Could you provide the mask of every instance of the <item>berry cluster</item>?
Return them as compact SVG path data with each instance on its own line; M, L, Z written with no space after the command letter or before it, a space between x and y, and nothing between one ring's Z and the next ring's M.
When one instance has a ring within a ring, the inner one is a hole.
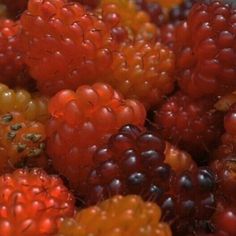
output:
M0 236L159 236L236 236L236 57L236 6L227 0L19 0L2 0L0 4L0 196Z

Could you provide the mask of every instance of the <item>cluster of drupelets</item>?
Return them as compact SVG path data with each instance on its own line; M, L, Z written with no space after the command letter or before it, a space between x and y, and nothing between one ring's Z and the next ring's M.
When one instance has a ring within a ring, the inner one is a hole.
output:
M61 0L2 0L0 4L0 236L155 236L236 236L236 7L221 0Z

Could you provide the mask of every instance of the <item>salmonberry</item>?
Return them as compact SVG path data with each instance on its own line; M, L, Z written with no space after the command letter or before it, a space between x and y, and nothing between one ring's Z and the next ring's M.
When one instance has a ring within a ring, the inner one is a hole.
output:
M3 173L7 170L21 165L21 163L27 163L28 159L33 159L42 158L40 157L46 154L44 152L45 146L46 133L44 125L39 122L34 122L26 120L22 114L17 112L11 112L0 116L0 153L1 159L0 172Z
M8 112L15 111L22 113L26 119L33 121L38 121L43 122L47 121L48 117L49 117L48 112L48 98L39 94L35 93L31 94L26 90L22 89L16 89L14 90L5 85L0 83L0 114L3 114Z
M132 235L139 236L171 236L172 234L169 225L161 221L161 209L155 203L145 202L139 197L134 195L130 195L125 197L121 196L117 196L102 202L97 205L82 210L76 214L75 219L65 219L60 227L58 236L85 236L89 235L100 236L128 236Z
M152 132L141 130L134 126L130 125L126 125L120 129L118 133L113 135L106 144L97 149L93 156L93 160L95 164L89 175L86 186L87 190L83 198L87 205L96 203L113 195L120 194L124 195L131 194L136 194L141 195L144 199L153 201L157 203L162 207L164 219L172 222L174 232L182 233L189 229L191 224L194 228L194 222L209 219L213 211L215 203L214 191L215 187L215 177L208 169L204 168L199 169L195 167L190 170L175 172L170 165L166 164L164 151L165 147L165 142Z
M75 89L80 85L98 81L99 77L106 72L112 63L112 52L118 47L120 43L118 39L115 26L117 23L116 19L108 24L105 23L103 19L99 19L95 14L87 10L81 4L73 2L69 3L65 0L57 0L59 1L49 0L43 1L29 0L28 8L26 12L22 14L20 21L22 25L21 38L25 62L29 68L31 76L36 80L40 91L47 94L53 94L63 89Z
M177 60L176 71L181 89L193 97L201 97L207 95L223 95L236 89L236 54L235 50L236 40L236 11L233 6L219 1L210 1L207 3L201 2L194 5L191 10L187 19L187 22L184 22L177 27L176 32L176 37L175 48Z
M214 109L214 100L210 99L206 99L194 100L180 92L170 97L160 108L156 110L155 119L155 124L163 137L168 140L172 143L177 145L185 150L189 151L192 155L198 159L202 156L199 154L209 153L213 148L217 146L220 136L223 131L222 123L223 119L222 114Z
M147 108L158 103L163 100L164 96L172 92L175 84L175 78L173 75L175 62L175 58L173 52L163 45L159 43L154 44L143 41L139 41L134 43L123 45L118 52L114 53L112 67L111 65L111 70L108 75L104 78L105 82L109 83L126 97L129 98L134 98L140 100Z
M18 77L20 77L21 78L17 80L20 80L26 76L24 71L25 69L23 63L23 59L20 50L19 33L21 29L21 28L18 22L15 22L8 19L2 18L0 18L0 82L3 82L9 84L14 84Z
M93 165L92 154L96 151L97 147L105 143L110 136L115 133L123 125L128 123L140 126L144 124L146 114L143 106L140 102L133 100L126 100L108 85L100 83L90 86L85 85L78 88L76 92L69 90L64 90L58 93L50 100L49 107L49 111L51 115L51 119L47 128L48 134L48 144L47 146L48 152L52 159L54 167L63 175L67 177L72 185L76 186L85 184L87 174Z
M173 24L171 23L170 23L163 25L160 29L160 34L158 38L158 42L159 41L163 44L168 46L169 48L173 50L175 42L175 30L176 26Z
M47 175L43 170L39 169L25 170L19 169L14 172L15 173L2 175L0 178L0 201L1 206L0 211L0 234L3 236L29 236L36 235L38 236L53 235L57 232L59 224L63 217L72 217L74 213L74 199L73 197L64 186L60 178Z

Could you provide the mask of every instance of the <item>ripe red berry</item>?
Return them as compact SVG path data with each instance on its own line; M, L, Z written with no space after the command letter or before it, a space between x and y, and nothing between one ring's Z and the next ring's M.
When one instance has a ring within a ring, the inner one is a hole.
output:
M27 170L19 169L14 172L15 173L2 175L0 178L0 190L2 194L0 196L0 234L6 236L22 236L22 235L26 236L39 235L37 236L53 235L57 232L59 224L63 217L72 217L74 213L74 198L63 185L62 181L58 177L47 175L43 170L37 169Z
M180 92L174 95L167 99L165 103L155 112L155 123L161 135L172 143L177 145L183 149L189 151L192 155L198 159L200 159L200 154L208 153L218 144L220 136L222 132L222 124L223 118L220 112L216 111L213 106L214 106L214 100L210 99L202 99L194 100Z
M140 102L133 100L126 100L108 85L100 83L90 86L85 85L78 88L76 92L69 90L64 90L56 94L51 100L49 104L49 111L52 116L47 128L48 136L48 144L47 146L48 152L52 159L54 167L63 175L65 175L74 186L84 186L87 175L90 169L94 164L92 158L92 154L96 151L97 147L105 143L109 137L117 131L123 124L134 124L140 126L144 124L146 113L144 107Z
M103 19L99 19L94 13L86 10L83 6L78 3L73 2L69 3L65 0L60 0L56 1L50 0L43 1L29 0L28 9L21 17L20 21L22 25L21 36L25 62L29 69L31 76L36 80L40 91L47 94L53 94L62 89L76 89L78 85L96 82L108 69L112 63L112 53L119 45L116 35L113 31L117 22L112 22L112 24L106 24Z
M176 39L175 48L177 59L178 57L176 71L179 78L179 84L182 90L183 90L193 97L201 97L207 95L222 95L235 90L236 86L236 54L235 50L236 40L236 11L233 6L220 1L213 0L207 3L201 2L195 4L191 10L186 22L182 23L177 29L176 34Z

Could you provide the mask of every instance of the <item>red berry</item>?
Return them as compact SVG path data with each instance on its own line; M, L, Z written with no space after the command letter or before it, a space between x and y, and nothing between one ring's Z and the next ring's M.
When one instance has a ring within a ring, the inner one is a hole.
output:
M21 17L20 21L22 25L21 39L25 58L25 62L29 68L31 76L36 80L40 91L47 94L53 94L62 89L76 89L78 85L85 84L97 81L108 69L112 63L112 52L117 48L119 44L112 32L114 28L114 24L105 24L105 21L95 16L95 14L85 9L78 3L73 2L69 3L65 0L60 0L56 1L52 0L41 1L33 0L29 0L28 9Z
M109 85L98 83L91 86L84 85L80 87L74 92L70 90L64 90L56 94L51 100L49 104L49 111L51 115L51 119L47 128L48 134L48 144L47 146L48 152L52 159L55 168L63 175L65 175L74 186L83 186L88 172L93 165L92 154L96 151L97 147L105 143L107 139L119 129L123 124L134 124L139 126L143 126L146 114L144 107L140 102L133 100L125 100L114 90Z
M2 194L0 196L0 234L6 236L22 236L22 235L26 236L39 235L37 236L53 235L57 232L59 223L63 217L72 217L74 213L74 198L63 185L62 181L58 177L47 175L43 170L37 169L27 170L19 169L11 174L6 174L0 177L0 190Z
M163 25L160 29L160 35L158 39L160 42L172 49L174 48L175 38L175 30L176 26L174 24L170 23Z
M179 84L182 90L183 90L193 97L201 97L207 95L222 95L235 90L236 86L236 54L235 50L236 40L236 11L233 6L219 1L214 0L207 3L200 2L195 4L191 10L186 22L182 23L177 29L176 34L176 39L175 48L177 59L177 67L176 71L179 78Z
M172 143L177 145L183 149L189 151L192 155L198 159L200 159L199 154L205 153L209 153L218 143L222 130L221 126L223 118L221 114L214 109L214 100L210 99L206 99L194 100L180 92L168 98L166 102L155 112L155 124L160 130L161 135Z

